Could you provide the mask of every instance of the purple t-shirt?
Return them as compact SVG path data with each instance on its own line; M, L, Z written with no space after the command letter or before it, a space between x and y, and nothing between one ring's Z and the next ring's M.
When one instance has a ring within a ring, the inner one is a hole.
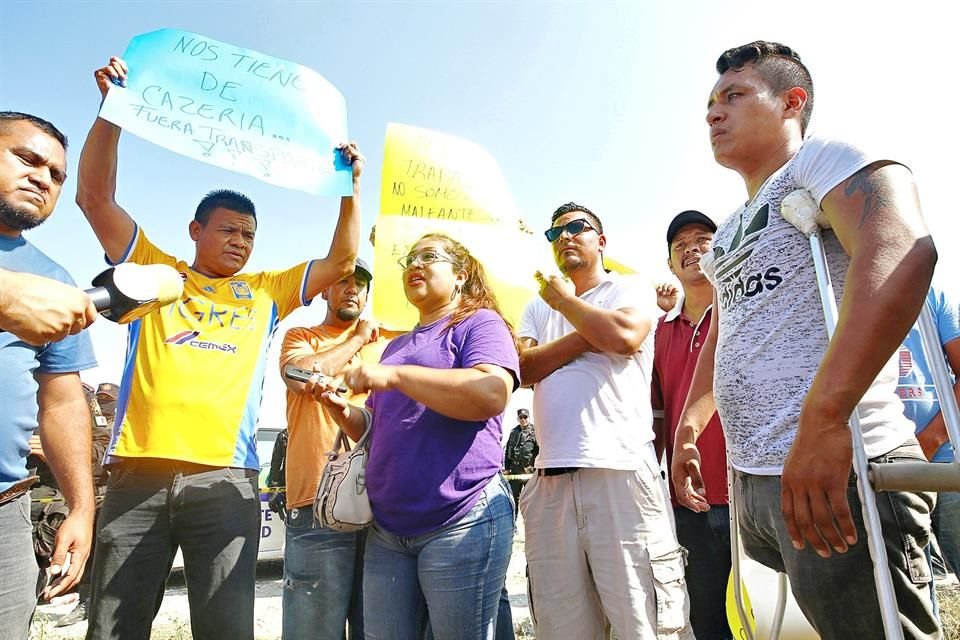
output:
M377 524L396 535L413 536L433 531L462 517L472 508L490 479L500 471L502 462L502 414L483 421L460 421L441 415L396 390L371 393L367 403L373 411L370 453L366 474L368 493ZM498 365L514 376L514 389L518 383L519 360L510 333L503 319L493 311L482 309L450 329L447 317L396 338L385 349L380 362L385 365L417 365L439 369L468 368L481 364Z

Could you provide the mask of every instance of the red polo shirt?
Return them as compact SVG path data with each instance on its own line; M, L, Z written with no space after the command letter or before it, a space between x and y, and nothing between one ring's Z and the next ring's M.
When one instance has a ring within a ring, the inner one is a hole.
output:
M653 410L662 410L667 435L666 446L668 469L672 463L673 445L676 428L684 407L702 345L707 335L712 318L712 309L708 308L699 324L689 319L678 309L682 307L682 298L676 308L658 321L655 337L654 365L651 388ZM728 504L726 450L724 436L718 414L715 413L697 441L702 460L701 472L706 488L706 501L711 504ZM672 482L669 482L673 505L677 505Z

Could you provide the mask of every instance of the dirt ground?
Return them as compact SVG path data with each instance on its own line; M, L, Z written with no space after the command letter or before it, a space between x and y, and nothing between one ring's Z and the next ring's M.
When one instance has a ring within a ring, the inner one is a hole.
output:
M281 638L282 562L263 562L258 565L255 613L257 640L273 640ZM154 622L151 640L187 640L191 638L189 622L189 608L182 573L176 571L169 579L162 607ZM507 584L515 624L518 630L518 638L532 637L532 629L527 604L522 521L518 523L511 563L508 571ZM38 608L31 631L30 640L83 639L88 625L84 622L62 628L55 628L56 620L70 611L75 604L43 605Z
M258 567L255 616L257 640L273 640L280 639L282 579L282 562L264 562ZM187 640L191 638L186 590L181 573L174 573L169 580L163 604L154 624L150 640ZM518 640L534 640L535 636L530 619L526 593L523 522L518 520L511 563L508 572L507 583ZM64 628L54 628L55 621L73 608L73 604L39 606L29 640L82 639L86 632L86 621ZM938 592L945 640L960 640L960 587L954 577L949 584L938 584Z

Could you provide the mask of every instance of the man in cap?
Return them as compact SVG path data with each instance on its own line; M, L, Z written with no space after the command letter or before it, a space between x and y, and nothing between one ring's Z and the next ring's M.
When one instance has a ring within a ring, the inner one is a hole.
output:
M115 417L117 401L119 397L119 385L109 382L103 382L98 385L96 392L96 398L99 405L102 416L106 419L108 426L112 426Z
M49 565L53 540L65 518L71 511L65 502L56 478L49 468L40 438L35 436L30 439L31 454L28 460L28 467L34 469L39 479L38 484L31 491L31 518L34 528L34 546L38 563L42 570ZM89 452L95 491L99 501L106 487L107 473L102 464L103 459L111 438L112 413L110 420L105 416L99 401L100 393L87 383L82 383L83 392L88 406L91 420L92 447ZM56 627L65 627L87 619L95 544L94 538L83 575L77 586L78 600L75 608L57 620ZM94 517L95 526L100 505L97 501Z
M665 447L668 469L673 457L673 440L686 399L700 352L712 320L713 287L700 268L700 257L710 249L716 225L709 217L698 211L688 209L675 216L667 229L668 267L681 284L681 294L667 314L659 319L656 330L651 390L659 457ZM731 565L725 441L719 418L715 412L697 443L702 456L700 471L704 481L706 503L697 513L681 506L671 491L678 541L689 553L685 574L691 603L690 623L698 640L727 640L732 637L726 614L726 587Z
M539 451L533 424L529 419L529 411L524 408L517 410L518 424L511 431L506 445L504 467L508 475L514 476L531 474L534 470L534 464ZM528 478L511 478L509 482L514 498L515 505L519 503L519 496Z
M287 388L287 411L288 439L285 472L287 501L282 634L285 639L312 638L336 640L343 638L344 626L349 621L351 637L363 637L362 610L362 560L364 532L339 532L324 527L315 519L312 508L328 452L332 450L338 428L325 407L310 394L303 391L303 384L282 375L288 365L335 377L348 366L368 362L378 363L387 342L374 321L360 318L367 302L372 276L371 268L361 259L357 259L355 271L325 289L321 294L327 305L324 321L317 326L292 328L285 334L280 357L280 370ZM352 404L362 405L366 395L347 393Z

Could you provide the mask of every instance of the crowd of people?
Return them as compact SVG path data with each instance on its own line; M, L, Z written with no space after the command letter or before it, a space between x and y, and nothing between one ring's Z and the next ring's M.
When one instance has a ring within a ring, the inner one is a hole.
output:
M133 322L111 436L100 461L109 474L97 522L90 580L88 639L148 639L175 553L182 550L193 638L253 638L259 499L255 431L264 375L266 348L279 320L319 296L327 305L323 323L286 333L279 363L318 373L307 382L286 379L288 438L284 463L286 533L282 638L510 639L514 633L505 584L517 512L523 516L530 611L538 639L732 639L724 598L731 564L729 517L737 518L746 555L788 576L796 603L821 638L882 638L881 614L851 460L850 416L858 406L868 458L886 463L954 459L924 357L908 334L926 300L936 308L943 353L955 371L960 362L958 304L929 287L938 255L922 218L911 173L894 158L870 155L848 142L806 135L815 97L811 75L793 49L760 40L721 54L706 116L714 159L741 176L749 199L720 225L698 210L678 213L666 229L667 265L681 285L675 300L641 275L618 275L604 266L607 237L599 214L571 201L550 214L545 236L561 275L536 274L539 289L514 327L503 314L482 264L454 237L428 232L401 257L403 292L419 318L412 330L390 335L363 313L373 282L371 267L357 258L364 159L353 143L339 147L354 176L326 255L277 272L243 273L257 230L256 206L241 193L214 190L201 201L188 228L197 250L191 262L164 253L116 200L119 128L97 118L81 152L76 199L111 262L172 265L185 279L182 299ZM0 116L0 358L5 410L0 428L0 629L25 638L38 596L48 599L75 587L84 571L94 538L93 437L79 372L96 365L86 328L97 314L66 272L22 236L52 214L66 173L66 138L51 124L32 115L4 111ZM904 636L941 638L929 568L931 517L947 562L956 570L960 497L891 490L877 501ZM324 528L312 510L327 453L340 429L355 441L370 428L366 486L375 521L361 532ZM779 214L785 195L807 189L821 209L828 263L839 300L839 323L828 339L807 239ZM31 540L28 453L38 445L68 507L40 574ZM523 408L503 451L503 413L520 386L532 388L532 414ZM116 57L94 74L102 94L127 77L126 63ZM184 347L197 332L218 350Z

